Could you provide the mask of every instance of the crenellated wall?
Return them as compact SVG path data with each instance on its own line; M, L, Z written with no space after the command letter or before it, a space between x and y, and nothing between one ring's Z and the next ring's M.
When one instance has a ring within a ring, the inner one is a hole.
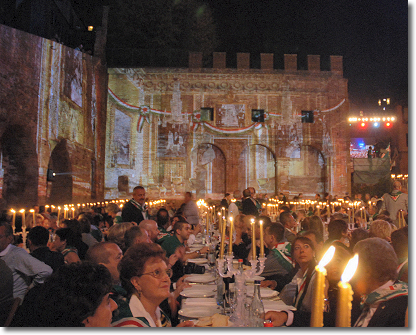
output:
M152 197L165 196L176 197L188 189L202 197L221 198L223 193L254 186L258 192L272 194L276 192L314 194L320 192L328 192L334 195L342 195L351 188L348 168L349 156L349 143L346 122L349 107L347 81L343 76L341 56L330 56L330 71L321 71L320 66L320 57L316 55L308 56L308 70L297 70L297 55L284 55L284 69L274 69L273 54L261 54L261 69L250 69L250 55L246 53L237 53L237 68L226 68L226 53L213 53L213 68L203 68L201 53L189 53L189 68L109 68L109 87L107 140L106 147L106 197L114 197L120 194L117 180L121 175L128 179L127 195L135 185L141 184L148 188ZM301 111L313 111L315 123L301 123ZM253 109L264 109L265 121L259 123L252 120ZM177 108L188 118L182 125L174 120ZM213 108L212 120L201 117L203 107ZM114 120L116 116L119 120L128 117L130 124L118 127ZM122 128L126 136L113 137ZM174 152L179 144L185 150Z

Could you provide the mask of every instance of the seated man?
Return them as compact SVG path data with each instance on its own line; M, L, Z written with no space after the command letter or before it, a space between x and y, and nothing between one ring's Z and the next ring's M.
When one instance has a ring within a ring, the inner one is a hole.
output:
M285 230L284 236L285 240L291 243L292 243L295 238L297 234L296 230L297 222L289 211L285 211L281 213L280 214L279 219L281 224L284 226Z
M47 246L49 239L49 231L45 228L41 226L34 226L29 232L27 236L28 246L32 256L43 262L51 267L54 272L61 266L65 263L63 254L59 252L55 252L50 250Z
M44 263L28 254L24 249L17 247L12 244L13 239L14 239L12 226L5 222L0 222L0 257L13 272L13 298L19 297L23 300L24 296L30 287L43 283L45 279L52 274L52 268Z
M206 246L201 249L194 252L185 253L185 244L188 239L190 235L190 225L186 221L182 220L181 221L177 221L173 227L174 234L171 236L166 238L161 245L166 252L166 257L176 254L179 260L172 266L173 274L172 278L172 282L174 282L184 275L183 264L185 264L188 259L196 258L202 254L206 254L210 249Z
M4 261L0 258L0 274L1 272L0 281L0 328L4 324L8 316L9 311L13 302L13 273Z
M126 250L133 245L140 243L151 243L147 230L139 226L132 226L132 227L128 229L125 233L124 237L124 241Z
M353 327L404 327L406 311L408 306L408 287L406 283L400 281L396 281L397 275L397 268L399 264L397 256L393 248L388 242L380 238L377 237L373 238L368 238L358 242L354 248L354 253L358 253L359 260L357 269L354 276L351 281L354 291L361 295L363 306L361 315L355 323Z
M267 279L262 282L262 286L268 286L280 292L284 286L290 282L294 274L293 271L294 268L290 253L290 242L280 242L284 237L285 228L279 223L271 223L265 227L264 238L264 242L267 248L270 250L266 258L265 267L261 275ZM268 281L274 281L271 283Z
M154 242L158 241L157 240L157 237L159 233L157 222L153 220L146 220L148 219L144 220L139 223L139 227L144 228L147 232L151 241Z

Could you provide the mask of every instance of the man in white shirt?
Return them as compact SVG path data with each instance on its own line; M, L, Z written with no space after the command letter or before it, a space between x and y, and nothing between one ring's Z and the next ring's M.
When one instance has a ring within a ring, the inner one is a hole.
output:
M12 228L7 222L0 222L0 257L8 266L12 270L13 276L13 298L20 297L22 301L27 292L32 286L43 283L45 279L52 274L52 268L29 254L24 249L14 246L12 243L14 237Z

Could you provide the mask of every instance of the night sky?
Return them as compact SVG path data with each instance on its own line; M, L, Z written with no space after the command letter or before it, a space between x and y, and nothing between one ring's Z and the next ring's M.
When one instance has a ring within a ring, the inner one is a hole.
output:
M280 1L274 0L209 0L218 29L218 36L221 42L218 51L230 53L230 57L235 57L235 52L250 52L252 60L263 52L271 52L280 57L283 66L283 54L288 53L298 54L298 65L304 69L306 65L306 54L320 54L322 68L329 67L329 55L342 55L344 63L344 77L348 78L350 99L351 103L363 108L375 104L378 98L388 96L397 102L407 105L408 61L408 2L393 0L317 0L313 1L303 0Z

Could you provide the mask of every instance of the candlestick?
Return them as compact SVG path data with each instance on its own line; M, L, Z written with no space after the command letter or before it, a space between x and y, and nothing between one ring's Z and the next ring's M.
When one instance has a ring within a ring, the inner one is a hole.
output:
M327 273L325 267L331 260L335 252L335 246L331 246L324 255L319 263L315 268L315 279L313 291L312 304L312 308L310 326L313 327L323 327L323 316L325 297L325 279Z
M22 209L18 212L22 213L22 229L25 228L26 228L25 217L25 211L26 210Z
M350 259L341 277L341 280L338 284L339 291L338 294L337 310L336 321L336 327L351 327L351 310L352 304L351 304L353 297L353 292L349 283L348 283L354 274L358 265L358 253L352 258Z
M256 247L255 230L255 224L254 219L251 219L252 233L252 259L255 260L256 258Z
M260 227L260 257L264 257L264 247L263 230L263 221L261 220L259 221Z
M232 246L233 242L232 244L233 238L233 217L231 216L229 217L230 225L229 238L228 255L232 256Z

